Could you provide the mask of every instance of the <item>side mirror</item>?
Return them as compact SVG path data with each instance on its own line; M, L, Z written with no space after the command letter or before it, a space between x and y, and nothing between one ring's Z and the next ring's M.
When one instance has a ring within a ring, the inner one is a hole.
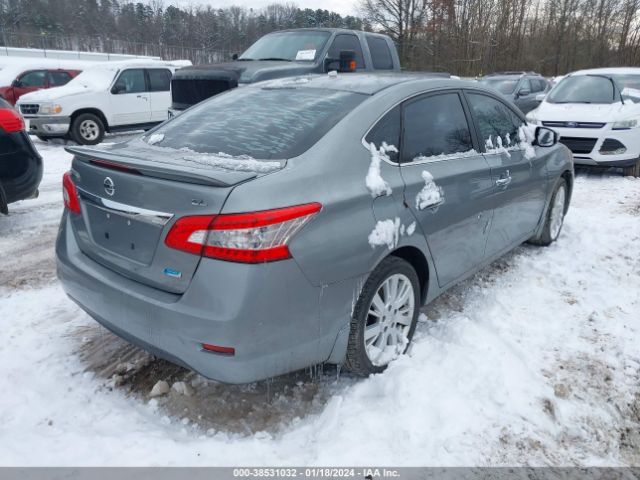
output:
M526 89L521 89L518 93L518 97L528 96L531 93L530 90Z
M126 89L124 85L120 84L117 84L112 87L111 92L113 94L119 94L123 92L125 92Z
M551 129L544 127L538 126L535 131L535 136L534 145L542 147L549 147L553 146L557 144L559 138L557 132Z
M546 93L541 93L537 95L536 96L535 98L537 102L541 102L544 101L545 97L546 97Z
M340 52L339 58L340 70L342 72L352 72L356 71L357 65L356 59L356 55L355 51L351 50L345 50Z
M11 84L12 87L20 87L21 85L21 81L15 78Z
M235 52L232 56L232 60L234 61L238 59L239 57L240 56L236 53Z

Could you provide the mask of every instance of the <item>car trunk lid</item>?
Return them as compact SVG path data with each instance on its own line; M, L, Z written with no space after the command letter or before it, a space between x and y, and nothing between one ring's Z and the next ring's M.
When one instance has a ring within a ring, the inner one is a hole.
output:
M257 177L259 173L247 171L230 171L219 168L201 168L181 161L179 152L163 152L160 156L154 149L128 148L123 152L76 147L66 149L75 155L72 167L73 177L81 204L81 214L71 216L74 231L81 251L100 264L138 282L174 293L182 293L187 289L200 261L199 256L169 248L163 241L176 219L184 216L218 214L234 186Z

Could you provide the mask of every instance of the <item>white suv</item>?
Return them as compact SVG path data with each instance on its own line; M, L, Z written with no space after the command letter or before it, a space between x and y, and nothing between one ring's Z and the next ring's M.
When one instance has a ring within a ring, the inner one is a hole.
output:
M604 68L578 71L567 76L558 83L546 97L539 107L527 114L527 120L531 123L552 128L560 134L560 141L572 151L575 164L593 165L609 167L622 167L626 175L640 176L640 68Z
M187 61L167 62L148 60L133 60L122 62L104 63L88 68L64 86L30 93L22 96L17 104L28 126L28 132L42 139L54 137L70 137L79 144L92 145L102 142L105 132L136 129L147 129L165 120L171 102L170 83L171 77L177 68L192 64Z

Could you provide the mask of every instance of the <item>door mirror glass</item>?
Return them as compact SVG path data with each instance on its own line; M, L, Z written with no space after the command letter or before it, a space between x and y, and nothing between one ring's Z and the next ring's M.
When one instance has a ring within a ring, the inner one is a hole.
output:
M11 87L20 87L22 85L19 79L14 79L11 85L13 86Z
M232 56L232 60L234 61L238 59L239 55L236 53L235 52Z
M530 95L531 91L525 88L519 90L518 95L520 97L522 97Z
M536 100L537 102L541 102L545 99L546 95L545 93L541 93L536 96Z
M116 84L112 87L111 92L113 94L120 94L124 92L125 92L126 88L125 85L121 84Z
M555 145L558 141L558 135L555 131L548 128L542 127L537 127L535 133L535 145L542 147L550 147Z

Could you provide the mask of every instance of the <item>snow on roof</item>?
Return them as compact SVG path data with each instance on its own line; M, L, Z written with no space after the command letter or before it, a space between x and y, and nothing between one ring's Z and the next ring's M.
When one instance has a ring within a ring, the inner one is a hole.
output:
M569 75L592 75L596 74L605 75L617 74L622 75L640 75L640 68L630 67L612 67L608 68L587 69L574 72Z
M339 73L332 72L328 74L310 75L267 81L254 84L258 88L314 88L347 91L371 95L391 86L412 81L446 80L450 80L449 74L443 73L423 73L419 72L413 73Z

